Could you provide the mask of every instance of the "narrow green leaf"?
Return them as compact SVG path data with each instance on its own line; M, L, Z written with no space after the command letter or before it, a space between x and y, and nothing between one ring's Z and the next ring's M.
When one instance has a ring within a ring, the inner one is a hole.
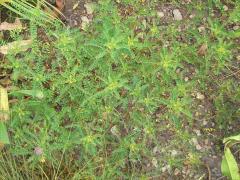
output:
M19 90L21 91L17 91L14 93L18 93L31 96L39 99L43 99L44 97L44 95L42 91L38 90Z
M8 135L4 122L1 122L0 120L0 144L10 144Z

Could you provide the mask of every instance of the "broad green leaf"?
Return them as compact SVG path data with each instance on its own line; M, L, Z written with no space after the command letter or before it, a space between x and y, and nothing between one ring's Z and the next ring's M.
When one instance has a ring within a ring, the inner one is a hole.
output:
M5 123L0 121L0 144L10 144L8 135L5 124L3 124Z
M7 90L3 88L0 85L0 121L5 121L9 120L9 110L8 95Z
M42 91L38 90L19 90L21 91L17 91L14 93L18 93L31 96L39 99L43 99L44 97L44 95Z
M0 4L6 3L7 2L11 2L11 0L0 0Z
M226 148L224 154L225 152L225 156L227 164L230 174L230 178L233 180L239 180L240 178L239 169L236 161L229 148Z
M231 176L230 171L228 166L227 161L225 156L223 156L221 164L221 171L223 175L230 178Z
M240 133L239 135L233 136L226 138L225 137L223 141L224 145L227 141L235 140L233 141L240 141Z

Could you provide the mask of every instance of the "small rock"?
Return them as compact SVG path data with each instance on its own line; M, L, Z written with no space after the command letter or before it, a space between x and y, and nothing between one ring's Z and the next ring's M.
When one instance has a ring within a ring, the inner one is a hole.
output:
M159 148L156 146L153 148L153 153L156 154L160 152Z
M196 148L197 150L201 150L203 148L198 144L197 143Z
M166 166L162 167L161 169L163 173L166 172L167 168Z
M169 41L165 41L163 45L163 47L169 47L170 43Z
M192 14L188 17L191 19L192 19L196 16L193 14Z
M171 154L174 158L178 153L176 150L172 150L171 153Z
M233 31L234 29L235 31L239 29L239 26L237 25L233 27Z
M208 121L207 120L203 120L203 124L205 127L208 123Z
M201 114L198 112L199 111L195 112L195 116L197 117Z
M202 148L199 144L196 138L192 138L193 145L195 146L197 150L201 150Z
M186 83L189 79L189 77L185 77L184 80Z
M197 136L201 136L201 134L200 130L194 129L196 130L192 130L196 133Z
M82 22L82 29L86 29L87 25L91 22L90 21L86 16L82 16L81 18Z
M237 58L238 61L240 61L240 55L238 55Z
M117 125L113 126L110 130L113 135L119 137L120 135L120 133L117 126L115 126Z
M174 20L175 20L179 21L183 19L182 15L179 9L175 9L173 10L173 14Z
M161 18L164 17L164 12L158 11L157 14L157 16Z
M228 11L229 7L228 9L228 6L224 5L223 7L224 11Z
M162 167L162 169L161 169L163 173L167 171L170 172L171 170L171 166L169 165L165 165L167 166Z
M182 172L180 170L176 168L174 171L174 175L177 176Z
M42 148L37 146L37 147L34 148L34 153L38 156L42 155L43 153L43 149Z
M200 26L199 28L198 26L198 31L201 33L205 31L205 27L204 26Z
M198 92L196 95L196 98L200 100L206 99L204 98L206 97L202 94Z
M181 68L177 68L176 71L177 75L178 74L181 72Z

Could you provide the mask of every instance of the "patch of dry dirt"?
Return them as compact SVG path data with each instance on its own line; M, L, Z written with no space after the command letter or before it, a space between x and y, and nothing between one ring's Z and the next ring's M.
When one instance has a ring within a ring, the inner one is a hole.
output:
M63 8L63 13L65 17L63 19L67 26L71 27L75 27L84 28L87 24L91 22L93 18L93 14L92 9L89 8L89 6L95 1L81 0L66 0L64 10Z

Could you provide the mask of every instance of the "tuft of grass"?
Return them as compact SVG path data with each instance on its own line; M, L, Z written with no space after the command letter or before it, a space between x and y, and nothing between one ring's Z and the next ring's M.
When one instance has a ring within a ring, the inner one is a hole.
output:
M57 19L58 23L61 22L60 20L56 18L52 12L55 11L61 15L61 11L60 13L55 7L54 8L51 4L44 0L31 1L21 0L4 0L0 1L0 6L3 6L10 10L12 12L18 15L27 20L33 21L34 22L39 24L37 25L43 25L46 23L54 24ZM49 9L53 9L49 11L46 10Z

